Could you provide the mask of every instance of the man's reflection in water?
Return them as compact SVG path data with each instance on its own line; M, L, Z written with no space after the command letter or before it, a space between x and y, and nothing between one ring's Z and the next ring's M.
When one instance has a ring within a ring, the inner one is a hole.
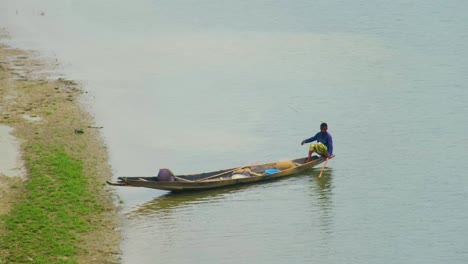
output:
M319 210L317 211L320 213L319 217L320 221L321 231L328 236L333 233L332 226L334 218L333 197L333 169L329 168L324 171L321 178L317 178L316 176L311 178L311 191L310 195L314 197L314 202Z

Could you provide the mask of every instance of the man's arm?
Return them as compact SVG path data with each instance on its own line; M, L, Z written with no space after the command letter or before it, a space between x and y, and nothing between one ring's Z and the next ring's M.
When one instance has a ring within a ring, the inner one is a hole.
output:
M317 138L318 132L317 134L310 138L306 139L301 142L301 145L303 145L303 144L315 141Z

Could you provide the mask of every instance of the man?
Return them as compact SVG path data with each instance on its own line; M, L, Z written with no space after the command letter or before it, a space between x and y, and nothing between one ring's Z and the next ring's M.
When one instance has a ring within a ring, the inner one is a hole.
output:
M320 132L319 132L314 136L310 138L306 139L301 142L301 145L305 144L310 142L317 141L317 144L311 144L309 148L308 157L306 161L306 162L310 162L313 152L315 152L320 155L323 156L327 156L325 157L330 158L333 153L333 145L332 136L327 131L328 127L326 123L322 123L320 126Z

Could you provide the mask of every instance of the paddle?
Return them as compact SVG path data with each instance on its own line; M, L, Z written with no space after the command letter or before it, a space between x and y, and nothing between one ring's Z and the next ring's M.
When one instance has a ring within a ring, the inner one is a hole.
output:
M247 165L237 168L224 172L218 174L205 178L199 179L193 182L198 182L206 180L213 178L230 173L235 171L239 169L243 169L243 168L251 166L259 162L257 161L251 164Z
M325 164L324 164L320 173L318 177L319 179L321 177L324 170L328 162L329 158L327 156L326 160Z
M177 181L184 182L193 182L193 181L186 179L175 176L174 177ZM140 181L145 181L147 182L148 180L141 178L137 179Z
M174 177L177 181L184 182L190 182L190 183L194 182L194 181L182 178L175 176Z
M182 178L175 176L174 177L177 181L184 182L194 182L194 181ZM140 178L137 180L142 181L149 181L143 178ZM144 176L147 177L153 177L151 176Z

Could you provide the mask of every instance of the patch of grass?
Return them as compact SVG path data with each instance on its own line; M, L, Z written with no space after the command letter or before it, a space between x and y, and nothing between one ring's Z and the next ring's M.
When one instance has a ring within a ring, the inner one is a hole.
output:
M26 184L26 189L20 203L14 206L11 213L3 218L7 232L0 238L0 248L8 253L5 260L9 263L21 263L25 262L42 263L77 263L73 257L84 250L78 247L79 243L77 234L92 230L91 215L96 212L101 212L103 209L91 192L87 190L88 181L83 172L82 162L66 153L63 148L43 145L33 145L28 147L26 158L30 177Z

